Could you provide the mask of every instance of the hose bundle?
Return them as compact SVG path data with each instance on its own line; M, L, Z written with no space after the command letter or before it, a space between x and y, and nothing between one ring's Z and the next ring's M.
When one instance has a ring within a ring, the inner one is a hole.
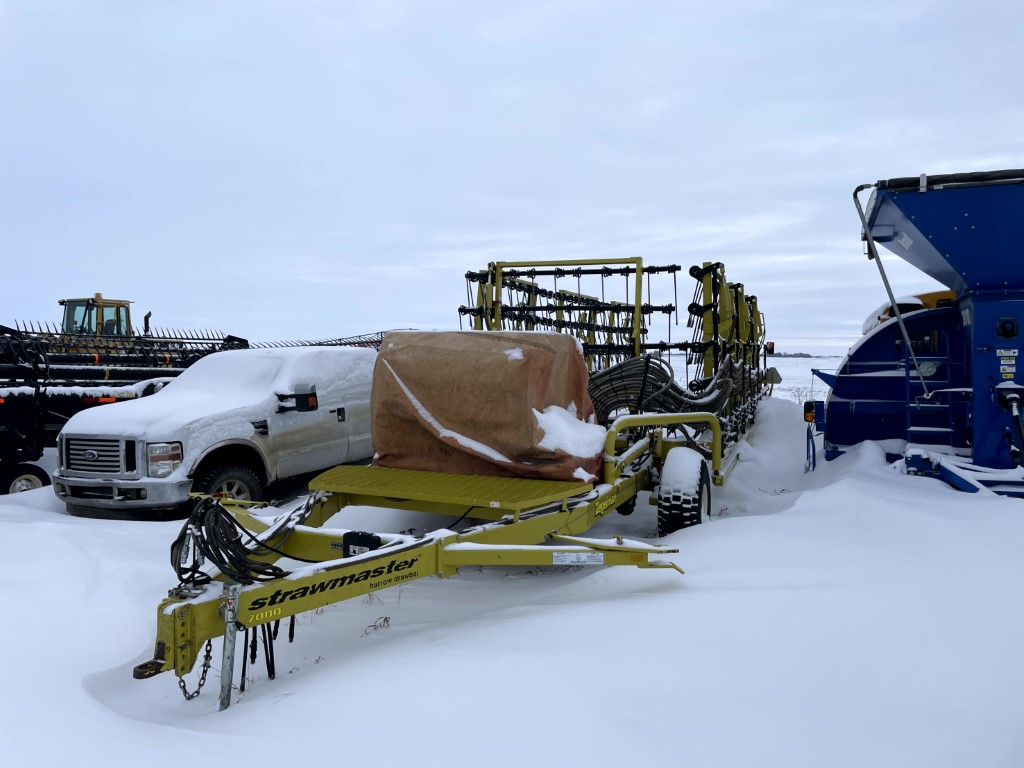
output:
M612 367L591 373L588 391L595 408L597 422L605 426L619 414L628 412L677 413L704 411L718 414L727 408L736 384L733 363L729 358L710 379L700 382L700 391L694 391L676 382L672 366L661 358L645 356L629 359Z
M209 583L212 578L201 569L205 561L212 563L230 580L247 585L288 576L289 572L272 563L265 562L255 558L272 553L281 553L258 539L236 521L237 520L213 497L199 500L170 549L171 563L181 583L196 586ZM243 543L243 536L249 541Z

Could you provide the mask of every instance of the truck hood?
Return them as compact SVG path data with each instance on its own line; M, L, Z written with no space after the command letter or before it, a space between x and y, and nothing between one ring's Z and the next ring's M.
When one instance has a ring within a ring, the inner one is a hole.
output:
M227 438L251 436L254 430L251 422L264 419L276 409L276 396L252 393L250 398L240 398L240 391L224 392L201 392L191 388L177 389L172 384L157 394L136 400L112 404L86 410L74 415L61 430L67 434L116 435L151 441L180 440L187 443L189 438L201 433L207 446Z

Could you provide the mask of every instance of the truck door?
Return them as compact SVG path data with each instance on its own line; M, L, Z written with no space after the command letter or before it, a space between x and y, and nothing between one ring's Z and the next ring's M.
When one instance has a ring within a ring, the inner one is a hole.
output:
M371 421L370 398L365 394L349 394L344 396L348 438L348 454L345 461L357 461L373 457L373 449L371 435Z
M277 476L284 477L325 469L344 462L349 452L348 431L344 401L339 387L317 386L317 409L309 412L289 411L273 414L269 420L269 437L273 450L277 456Z

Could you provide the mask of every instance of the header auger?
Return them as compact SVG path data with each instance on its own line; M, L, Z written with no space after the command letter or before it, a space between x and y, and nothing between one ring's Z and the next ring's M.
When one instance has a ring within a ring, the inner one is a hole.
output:
M339 466L310 481L308 498L280 508L201 497L171 552L180 583L158 607L154 657L134 668L137 679L173 671L186 698L194 698L183 679L202 657L201 686L212 663L212 639L223 636L219 708L230 705L237 632L244 631L246 647L261 633L270 679L275 673L273 644L279 622L295 615L429 576L453 577L465 566L627 565L682 570L664 557L677 549L620 537L581 537L611 513L657 512L650 531L660 536L706 521L711 510L711 484L722 484L736 447L771 379L764 367L764 325L754 297L746 298L741 285L726 282L721 264L707 264L690 271L698 283L689 312L693 338L686 342L652 341L648 321L654 313L675 314L675 303L643 302L641 277L679 272L679 267L644 267L640 258L615 261L503 263L467 277L477 288L478 306L460 308L482 332L394 332L384 337L375 369L372 400L375 458L374 466ZM437 530L413 535L345 528L345 510L352 505L444 515ZM614 302L603 296L538 285L545 276L555 280L622 277L630 283L626 301ZM550 417L591 447L584 455L549 443ZM679 381L667 357L676 353L688 383ZM507 291L517 303L502 301Z

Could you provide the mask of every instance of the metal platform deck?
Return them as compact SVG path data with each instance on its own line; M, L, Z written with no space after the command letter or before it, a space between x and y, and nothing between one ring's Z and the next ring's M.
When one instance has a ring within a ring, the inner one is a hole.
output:
M510 477L449 474L435 472L372 466L338 466L316 477L309 484L310 491L321 491L352 495L354 503L370 498L393 502L441 502L452 507L486 509L498 515L513 514L583 494L591 490L593 484L575 481L556 481Z

